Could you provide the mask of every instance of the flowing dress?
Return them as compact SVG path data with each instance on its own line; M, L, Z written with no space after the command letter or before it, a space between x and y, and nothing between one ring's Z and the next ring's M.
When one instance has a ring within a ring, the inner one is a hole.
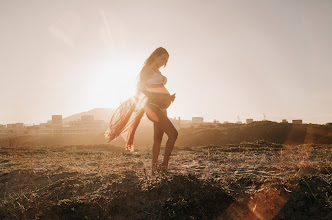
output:
M135 96L130 98L124 102L116 109L111 118L109 128L105 131L105 135L108 143L110 142L122 134L126 134L126 149L132 152L134 151L134 147L133 143L136 130L145 112L145 105L150 104L156 105L160 108L162 112L166 114L166 110L170 104L170 96L168 90L163 86L167 83L167 78L160 73L153 72L153 75L149 79L145 80L141 80L138 84L137 91ZM166 102L163 100L166 100L167 105L162 105Z

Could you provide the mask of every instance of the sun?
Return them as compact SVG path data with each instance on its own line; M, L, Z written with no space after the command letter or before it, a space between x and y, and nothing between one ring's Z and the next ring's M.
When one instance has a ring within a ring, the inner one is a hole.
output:
M93 89L92 94L94 94L90 99L92 105L97 107L116 108L122 102L123 102L134 95L136 91L136 86L139 73L142 67L142 64L136 61L132 60L112 60L111 62L103 64L96 68L95 76L92 88Z

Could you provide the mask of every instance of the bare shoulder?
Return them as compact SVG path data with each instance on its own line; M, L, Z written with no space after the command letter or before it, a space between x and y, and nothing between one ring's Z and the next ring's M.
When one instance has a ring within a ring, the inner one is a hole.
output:
M152 69L148 66L144 66L140 72L140 76L142 80L145 80L149 78L153 75L153 73Z
M153 72L151 68L152 67L150 67L146 65L144 66L143 67L141 71L141 73L143 73L152 74Z

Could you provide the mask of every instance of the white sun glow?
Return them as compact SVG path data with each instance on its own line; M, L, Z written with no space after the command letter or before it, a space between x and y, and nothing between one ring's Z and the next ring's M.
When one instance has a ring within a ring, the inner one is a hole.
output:
M142 67L142 64L134 61L126 60L113 60L112 62L105 64L100 65L97 69L97 73L93 85L94 94L91 98L91 102L94 103L94 106L104 107L115 108L122 102L133 96L135 94L137 81L139 73Z

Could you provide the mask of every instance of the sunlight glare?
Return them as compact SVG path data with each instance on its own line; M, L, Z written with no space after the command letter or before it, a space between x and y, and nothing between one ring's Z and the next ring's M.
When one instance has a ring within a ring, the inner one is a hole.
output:
M127 60L114 60L111 62L100 65L100 66L97 72L93 87L95 96L92 98L95 100L90 100L97 106L110 108L114 108L118 107L121 102L123 102L134 95L136 91L137 78L142 66L140 63L132 60Z

